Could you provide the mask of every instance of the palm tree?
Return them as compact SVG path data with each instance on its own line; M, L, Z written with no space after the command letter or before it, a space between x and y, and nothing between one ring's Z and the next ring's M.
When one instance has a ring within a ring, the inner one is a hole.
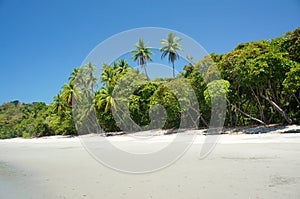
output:
M58 95L54 96L54 102L52 104L52 111L57 114L60 114L66 111L67 108L66 107L64 103L60 94L56 94Z
M92 89L91 90L91 91L95 91L94 90L97 86L97 78L95 77L96 69L95 64L91 63L93 62L88 62L88 63L84 65L85 75L86 75L85 79L87 83L88 88Z
M74 85L75 81L78 76L80 69L81 68L75 68L68 79L70 80L70 84Z
M173 71L173 77L175 78L174 62L178 59L179 59L179 55L178 55L177 51L182 51L183 49L183 48L178 42L182 41L181 40L181 38L177 37L176 38L174 33L169 33L168 35L168 39L166 40L161 40L161 44L164 46L159 49L162 53L162 54L161 58L165 58L168 54L168 61L172 63Z
M61 92L61 99L66 103L72 108L72 101L74 97L74 86L71 82L67 84L64 84L63 89Z
M113 87L116 83L116 77L117 67L109 66L111 65L104 64L103 71L101 75L101 82L104 83L104 86L109 87Z
M95 99L97 108L99 109L104 108L104 112L106 113L107 112L113 108L117 107L116 106L115 101L112 95L113 92L113 88L112 87L104 88L106 87L101 87L100 92L97 92L96 95Z
M149 79L146 68L147 64L147 61L152 61L152 58L149 56L154 54L153 53L150 49L149 47L145 46L144 41L143 39L139 39L139 42L136 44L135 45L136 49L135 50L131 50L130 52L135 54L132 57L133 60L138 62L138 66L140 66L145 69L145 73L148 79Z
M126 71L127 68L129 68L129 64L128 63L125 59L120 59L122 60L117 61L118 69L118 73L122 73L122 72Z

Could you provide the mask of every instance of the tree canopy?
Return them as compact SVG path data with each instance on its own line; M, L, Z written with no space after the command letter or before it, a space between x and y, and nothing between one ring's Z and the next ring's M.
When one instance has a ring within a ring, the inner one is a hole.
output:
M300 27L292 32L287 33L280 37L269 40L257 41L239 44L235 49L225 54L217 54L213 53L201 60L195 62L189 57L191 63L182 67L182 72L175 78L164 78L149 80L146 68L147 61L152 61L150 47L146 46L144 40L140 39L131 52L133 54L132 59L145 69L145 74L135 69L131 68L125 59L117 60L111 64L104 64L100 75L96 75L97 69L93 63L88 63L82 67L75 68L68 79L51 103L36 102L27 104L17 101L6 102L0 106L0 139L16 137L35 137L51 135L77 135L74 119L80 120L90 113L93 108L96 112L96 117L102 129L107 132L127 130L128 131L145 130L153 128L178 128L185 122L189 121L192 128L205 128L209 126L212 113L212 103L218 103L220 96L226 96L227 109L226 109L225 126L235 126L278 123L287 124L300 124ZM161 58L168 56L168 60L172 63L174 76L174 63L179 57L177 51L184 49L179 43L181 39L170 33L167 40L162 40ZM79 96L90 96L93 106L84 108L79 113L74 113L74 101L79 102L85 99ZM213 61L213 65L204 70L203 66L209 59ZM76 84L84 85L79 88ZM131 81L134 77L137 81ZM188 93L192 90L194 94Z

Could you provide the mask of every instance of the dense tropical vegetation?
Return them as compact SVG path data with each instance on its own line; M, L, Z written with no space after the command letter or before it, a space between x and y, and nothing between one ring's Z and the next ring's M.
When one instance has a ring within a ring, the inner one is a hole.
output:
M69 78L69 82L64 85L51 104L47 105L41 101L27 104L16 101L5 103L0 106L0 138L23 137L36 137L50 135L73 135L77 133L74 121L74 117L79 120L85 115L90 114L90 109L95 108L96 118L104 131L137 130L143 130L156 127L151 126L151 121L158 120L162 128L178 128L183 120L192 120L195 128L208 127L212 109L211 105L212 101L217 99L220 92L226 93L226 100L227 104L225 126L234 126L277 123L290 124L295 123L300 125L300 28L274 39L239 44L233 51L220 55L212 53L210 57L220 72L222 79L213 81L215 73L213 68L207 72L205 78L201 72L203 65L208 57L194 63L189 56L190 64L183 66L183 71L175 77L174 68L174 63L179 57L178 53L183 47L179 44L180 39L172 33L168 34L168 39L161 41L162 46L160 50L162 59L167 56L172 65L174 78L162 78L149 81L147 70L147 61L152 61L153 54L150 47L146 47L143 38L135 45L136 49L131 51L133 60L144 69L144 73L130 67L125 59L118 60L111 64L104 64L100 77L96 77L96 66L89 62L83 67L74 69ZM178 98L178 93L173 91L172 87L181 88L180 92L185 92L183 81L187 81L194 90L198 103L192 105L200 110L194 111L188 110L189 114L184 114L189 108L179 105L188 103L188 99ZM86 96L91 96L93 106L85 108L80 112L74 114L74 101L78 102L83 100L78 94L78 81L91 91L79 89ZM134 89L133 92L125 92L119 96L114 95L114 91L119 89L120 83ZM159 118L154 115L159 113L161 107L164 107L164 118ZM120 111L119 106L128 106L128 113ZM141 128L135 129L129 121L133 121ZM133 83L130 79L138 77L138 81ZM114 113L118 113L119 119L114 117ZM97 78L102 80L97 86Z

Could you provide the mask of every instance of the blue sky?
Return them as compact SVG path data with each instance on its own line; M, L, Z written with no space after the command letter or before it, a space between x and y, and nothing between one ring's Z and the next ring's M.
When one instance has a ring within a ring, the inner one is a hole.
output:
M190 0L178 1L148 0L103 1L39 0L0 0L0 65L1 69L0 78L0 103L17 99L23 102L43 101L49 104L67 80L74 67L78 67L92 49L102 41L115 34L129 29L143 27L163 27L179 31L191 37L201 44L208 52L225 53L231 51L238 43L272 38L277 37L288 31L292 31L300 26L300 0L290 0L212 1Z

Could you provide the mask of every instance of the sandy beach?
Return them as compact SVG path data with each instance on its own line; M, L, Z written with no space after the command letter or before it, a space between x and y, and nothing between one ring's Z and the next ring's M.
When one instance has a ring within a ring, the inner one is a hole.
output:
M52 199L63 198L72 199L87 198L91 199L98 198L116 199L123 198L133 199L148 198L165 199L163 198L182 199L216 198L241 199L266 198L275 199L300 198L300 134L291 133L287 134L268 133L251 135L246 134L236 135L221 135L215 148L205 159L199 159L199 154L205 139L204 135L197 135L193 143L184 156L167 168L155 172L144 174L131 174L115 171L103 165L94 159L84 148L79 137L53 137L30 139L17 139L0 140L0 199L19 199L39 198ZM145 139L134 142L127 136L116 136L106 138L110 141L118 143L123 147L129 149L133 146L159 148L171 141L175 135L166 135L162 136L156 136L150 140Z

